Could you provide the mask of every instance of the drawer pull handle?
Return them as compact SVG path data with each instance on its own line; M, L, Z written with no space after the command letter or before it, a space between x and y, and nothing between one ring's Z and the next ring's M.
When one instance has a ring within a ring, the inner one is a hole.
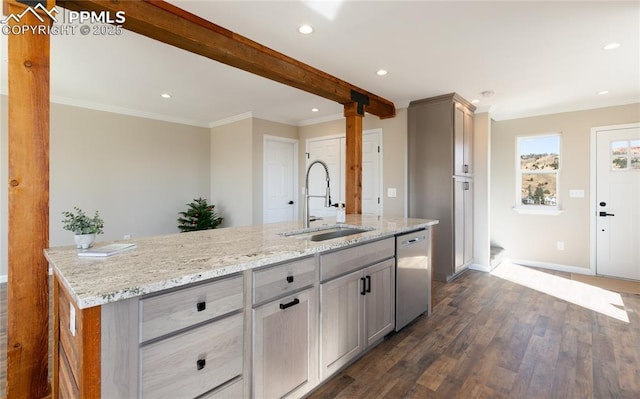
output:
M279 307L283 310L296 305L300 303L299 299L297 298L294 299L294 300L286 304L280 304Z
M288 283L293 283L294 281L294 276L288 276L287 275L286 280Z
M197 305L197 311L200 312L205 310L206 308L206 302L198 302Z
M198 359L197 362L197 370L203 370L206 364L206 359Z
M366 280L363 276L360 280L362 284L362 286L360 294L362 295L366 295Z
M369 293L371 292L371 276L367 275L366 277L366 281L367 285L366 292Z

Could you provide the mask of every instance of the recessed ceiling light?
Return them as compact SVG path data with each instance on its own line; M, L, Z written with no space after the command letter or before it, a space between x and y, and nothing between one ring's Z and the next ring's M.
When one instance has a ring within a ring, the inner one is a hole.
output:
M310 34L315 30L310 25L304 24L305 25L301 25L298 29L299 33L304 34Z
M598 95L604 95L609 93L609 91L605 90L597 92Z
M168 99L172 97L172 95L168 93L162 93L161 96L163 98Z
M484 97L490 97L494 95L495 94L493 90L485 90L487 91L482 91L481 94Z
M475 104L480 102L481 101L477 99L474 99L470 101Z
M605 50L611 50L616 49L620 47L620 43L614 42L606 44L603 48Z
M317 112L320 110L317 108L312 108L311 112L312 111L313 112Z
M380 69L375 73L379 76L383 76L388 74L388 71L383 69Z

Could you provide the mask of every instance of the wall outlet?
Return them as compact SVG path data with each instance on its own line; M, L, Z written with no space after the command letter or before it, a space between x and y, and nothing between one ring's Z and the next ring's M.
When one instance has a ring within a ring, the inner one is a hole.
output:
M388 188L388 191L387 196L390 197L397 197L397 189L395 188Z
M69 323L69 328L72 335L73 336L77 335L76 334L76 314L74 306L70 303Z
M556 246L558 251L564 251L565 248L564 243L563 241L557 241L557 242Z

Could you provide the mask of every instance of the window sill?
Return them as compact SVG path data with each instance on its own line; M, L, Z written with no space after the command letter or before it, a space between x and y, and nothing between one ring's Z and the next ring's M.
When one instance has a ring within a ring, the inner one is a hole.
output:
M541 215L550 216L554 216L562 214L564 211L561 209L542 209L536 208L528 209L530 208L513 207L512 209L517 213L522 214Z

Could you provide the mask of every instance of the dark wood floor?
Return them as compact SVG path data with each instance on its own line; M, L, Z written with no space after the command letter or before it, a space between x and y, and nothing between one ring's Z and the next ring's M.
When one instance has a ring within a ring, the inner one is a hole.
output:
M515 398L521 399L550 398L572 399L640 398L640 295L620 294L624 305L614 308L626 311L628 323L486 273L469 271L450 284L437 284L437 303L430 318L421 317L407 328L392 336L310 395L308 399L341 398ZM548 277L550 286L558 285L557 279L571 279L566 273L550 273L538 270L543 279ZM598 289L591 288L577 295L588 301L596 300Z
M640 295L620 294L623 304L615 307L628 315L628 323L489 274L470 271L450 284L437 283L435 292L437 305L429 318L421 317L400 332L392 336L310 395L309 399L340 398L516 398L607 399L640 398ZM0 397L4 396L6 357L6 285L0 283ZM552 279L570 279L569 274L539 271L541 276L549 276L549 285L557 284ZM577 296L595 296L594 291L585 291Z

